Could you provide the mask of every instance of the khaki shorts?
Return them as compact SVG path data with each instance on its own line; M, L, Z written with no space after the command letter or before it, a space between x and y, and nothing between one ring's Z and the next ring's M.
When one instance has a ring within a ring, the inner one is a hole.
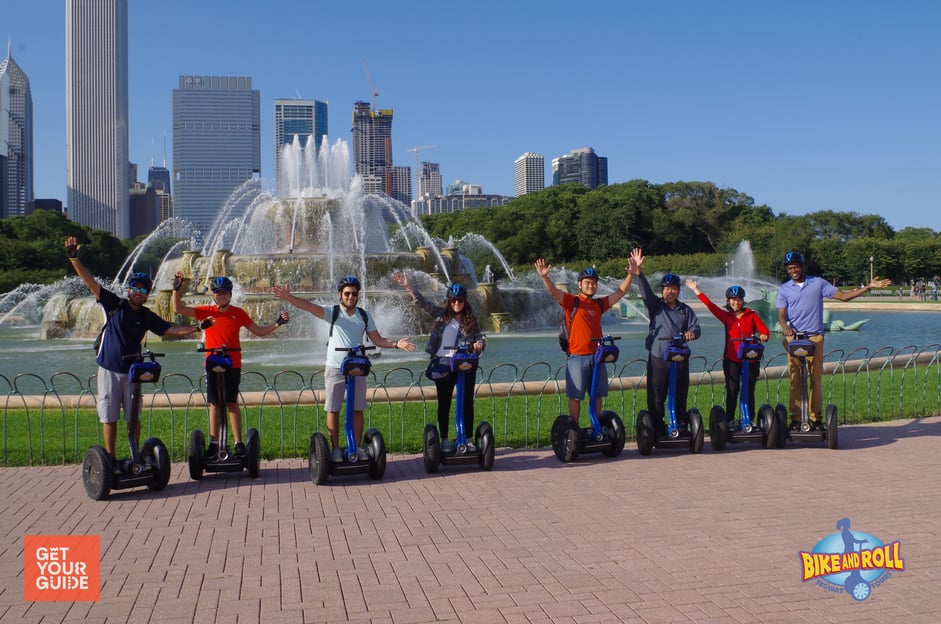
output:
M122 407L125 421L128 420L132 397L132 386L127 373L122 373L111 371L99 366L97 377L97 412L101 423L115 423L120 419Z
M325 412L340 412L346 396L346 378L339 369L327 367L324 374L325 382ZM354 411L364 411L366 407L366 376L355 376Z

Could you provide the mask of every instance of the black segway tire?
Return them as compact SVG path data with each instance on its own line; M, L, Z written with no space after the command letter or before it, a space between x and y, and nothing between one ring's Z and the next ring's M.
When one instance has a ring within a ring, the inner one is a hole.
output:
M89 448L85 455L82 468L82 480L87 495L94 500L104 500L111 491L113 480L113 465L111 459L103 447L97 445Z
M826 409L827 444L829 449L833 450L838 449L838 424L837 409L835 405L829 404Z
M643 410L638 413L636 424L636 441L638 450L641 455L646 456L650 454L656 442L656 431L653 419L648 410Z
M777 448L777 439L781 434L776 415L773 408L768 404L764 404L758 410L758 416L757 421L760 425L762 429L762 446L767 449Z
M259 477L260 461L260 435L257 429L251 427L247 432L245 455L245 464L249 477L253 479Z
M423 460L425 471L430 474L437 473L441 459L441 451L440 436L436 426L430 423L425 426L423 434Z
M363 441L368 452L369 456L369 465L368 474L371 479L376 480L382 479L385 473L387 461L384 440L378 429L372 428L365 433Z
M200 430L196 429L191 432L188 454L188 465L190 477L194 480L201 480L203 476L205 468L205 454L206 450L205 446L204 433Z
M169 483L171 470L171 464L168 451L166 447L159 438L148 438L143 444L140 450L141 461L146 465L150 465L154 471L152 481L146 485L151 491L159 491L164 489Z
M728 440L729 434L727 417L724 409L721 406L715 405L710 409L709 425L710 423L710 440L713 450L718 451L722 451L726 446Z
M778 433L775 439L775 448L784 448L786 443L789 423L788 422L788 415L786 407L782 404L778 403L775 408L775 415L778 426Z
M479 424L476 430L475 441L478 448L479 458L479 466L481 470L490 471L493 467L495 456L495 441L493 429L490 424L485 421Z
M332 462L330 457L330 453L327 441L323 434L317 432L312 435L309 441L308 456L309 472L311 481L317 485L322 485L326 483L332 471Z
M551 431L551 444L556 457L561 461L566 462L566 446L568 427L571 422L571 418L567 415L559 415L554 422Z
M693 408L686 412L689 420L690 442L690 452L694 454L702 453L704 441L704 430L702 417L698 409Z
M601 413L599 418L601 426L609 435L611 444L609 448L602 451L603 454L608 457L616 457L620 455L624 448L626 436L623 422L617 414L612 411L605 411Z

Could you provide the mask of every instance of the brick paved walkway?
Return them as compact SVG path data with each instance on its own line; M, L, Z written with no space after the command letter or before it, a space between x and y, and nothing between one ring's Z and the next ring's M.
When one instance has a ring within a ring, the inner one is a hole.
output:
M426 475L419 456L395 456L382 483L362 475L332 479L325 487L312 485L303 460L264 462L259 480L217 473L191 482L184 464L174 465L171 482L165 491L121 490L105 502L93 502L83 493L79 466L0 469L0 527L0 621L22 623L90 622L181 623L198 622L565 623L618 622L937 622L941 606L941 418L841 428L841 451L806 446L767 451L749 444L714 453L707 442L703 455L656 450L646 459L629 446L617 460L594 454L564 466L547 450L499 452L492 473L445 465L437 475ZM802 581L799 550L811 550L846 515L854 528L888 542L900 540L906 571L895 573L862 603ZM27 534L100 534L102 538L101 600L96 603L23 602L23 536Z

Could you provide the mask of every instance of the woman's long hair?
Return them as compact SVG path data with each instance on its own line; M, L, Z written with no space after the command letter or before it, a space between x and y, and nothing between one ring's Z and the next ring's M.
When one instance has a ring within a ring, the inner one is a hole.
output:
M465 297L460 324L461 332L464 336L472 336L480 331L478 321L469 302ZM457 315L449 303L454 299L449 298L446 300L445 311L441 316L442 323L447 324Z

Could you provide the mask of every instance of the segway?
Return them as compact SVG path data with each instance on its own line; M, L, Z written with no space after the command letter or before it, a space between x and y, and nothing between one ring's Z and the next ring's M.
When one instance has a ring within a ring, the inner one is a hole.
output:
M710 415L710 439L713 450L722 451L727 443L746 442L760 443L764 448L774 448L780 435L780 427L773 408L767 404L762 405L758 410L757 422L753 420L748 400L749 383L752 367L758 368L765 348L755 336L740 338L737 353L742 362L739 393L739 407L741 415L741 420L730 426L724 409L718 405L713 406Z
M580 429L575 421L567 414L559 415L552 426L551 435L552 448L557 458L564 463L572 463L580 454L600 452L609 457L618 457L623 450L625 442L625 431L621 418L613 411L605 410L598 414L597 406L598 388L605 364L613 364L618 360L619 350L613 343L621 337L608 336L592 339L597 345L593 358L592 377L590 388L588 410L591 426Z
M132 389L131 408L127 415L127 425L128 441L131 458L113 461L105 449L99 445L91 446L85 454L82 469L82 477L85 490L89 497L95 500L104 500L111 490L145 486L154 491L159 491L165 488L169 482L171 469L169 454L162 441L155 437L148 438L139 449L136 438L143 398L141 389L143 383L155 383L159 380L161 367L155 358L165 355L147 350L137 354L124 356L124 360L133 361L128 374Z
M354 429L355 377L368 375L372 365L366 354L367 350L375 349L374 346L357 345L351 348L336 348L336 350L348 352L341 365L346 384L345 405L345 425L344 429L347 445L342 462L332 462L329 445L325 436L320 432L315 432L309 439L308 458L309 470L311 481L319 485L325 484L331 474L340 475L367 473L371 479L378 480L384 476L386 468L386 451L383 437L377 429L371 428L364 433L362 444L368 453L368 459L358 459Z
M691 352L683 336L677 335L663 340L670 340L670 344L664 353L664 359L670 361L668 394L666 404L668 419L665 431L661 432L662 423L655 423L654 417L646 410L641 410L638 414L636 428L637 447L641 455L649 455L654 447L661 448L686 448L694 455L702 452L704 437L702 417L698 410L694 407L687 410L688 426L682 426L676 414L676 383L679 364L689 360Z
M228 446L228 416L225 392L225 374L232 366L232 361L228 354L232 352L240 351L240 348L221 347L207 348L200 346L196 352L211 354L207 357L208 371L216 377L217 394L216 403L220 415L218 451L210 456L207 452L207 447L204 433L197 428L191 432L188 457L189 472L192 479L201 480L205 472L240 472L246 469L251 479L258 478L260 459L260 434L256 428L248 428L244 453L232 452Z
M782 430L777 444L782 447L787 439L793 442L826 442L829 449L838 449L838 434L837 407L832 404L827 405L825 413L825 423L821 426L818 420L816 427L810 419L809 385L810 379L809 364L806 359L815 355L816 344L810 340L808 334L799 332L785 345L789 356L799 359L800 407L801 412L799 425L786 426L787 410L781 403L776 406L776 415Z
M466 392L473 392L468 388L467 379L475 376L478 368L479 356L473 349L472 344L466 342L456 347L450 347L454 352L450 360L450 371L456 375L455 398L456 403L455 412L456 444L454 448L447 451L443 451L438 428L430 423L425 426L423 437L423 454L424 466L427 473L437 473L440 464L468 465L477 463L480 469L488 471L493 467L495 452L494 432L490 424L485 421L479 422L474 435L475 451L469 451L465 430L464 400Z

